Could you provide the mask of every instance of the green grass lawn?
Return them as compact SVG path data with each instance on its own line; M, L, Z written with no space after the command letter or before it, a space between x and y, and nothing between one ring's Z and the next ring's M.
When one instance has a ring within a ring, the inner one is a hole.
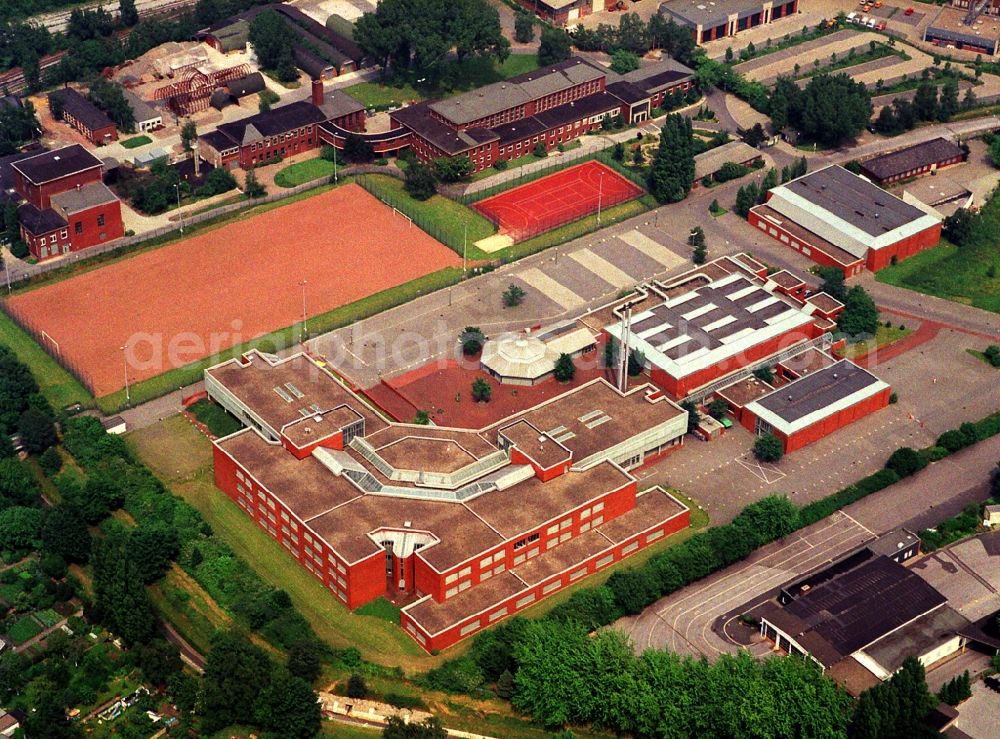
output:
M17 645L22 644L38 634L43 630L40 624L30 616L25 616L10 627L7 634L12 641Z
M895 326L887 327L881 324L877 327L875 338L850 344L840 355L851 359L863 356L876 348L881 348L900 340L913 333L914 329Z
M991 367L998 368L996 364L995 366L985 354L984 352L973 349L966 349L967 353L975 357Z
M471 59L446 65L441 81L431 85L414 83L404 79L392 79L383 84L379 82L362 82L349 87L344 90L368 108L385 108L430 98L446 97L526 73L538 68L537 54L511 54L502 65L488 59Z
M202 399L191 405L188 409L200 422L206 425L211 433L219 438L227 436L243 428L238 419L227 411L221 406L207 399Z
M42 394L57 410L78 402L86 407L92 404L93 400L86 388L65 370L26 333L19 327L4 313L0 311L0 343L10 348L24 364L30 368L41 390Z
M395 625L399 625L400 612L399 608L383 597L379 597L374 600L356 609L355 614L363 616L371 616L383 619Z
M333 174L334 168L333 162L318 157L286 166L275 175L275 182L279 187L290 188L309 182L320 179L328 178Z
M924 251L898 264L879 271L875 277L878 281L932 295L993 312L1000 312L1000 250L1000 231L989 231L989 223L983 223L978 237L973 237L972 242L960 248L943 241L940 246ZM991 201L984 209L984 213L996 212L991 220L1000 228L1000 201Z
M415 224L458 253L462 253L463 241L467 242L467 257L472 260L493 258L473 245L476 241L496 233L493 224L473 209L441 195L435 195L424 202L414 199L405 191L404 182L390 175L366 175L365 180L375 191L375 195L391 206L395 207L412 218Z
M124 140L119 143L126 149L130 149L137 148L152 143L152 139L148 136L144 135L140 135L135 137Z

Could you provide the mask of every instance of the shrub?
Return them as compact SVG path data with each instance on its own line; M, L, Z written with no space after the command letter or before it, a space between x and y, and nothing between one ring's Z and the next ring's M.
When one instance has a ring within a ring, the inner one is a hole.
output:
M39 458L39 464L45 475L51 478L60 471L63 461L56 447L49 447Z
M348 680L346 691L348 697L359 699L367 697L368 689L364 679L359 674L352 674Z
M927 460L917 451L909 447L901 447L892 453L885 464L885 468L895 471L902 478L914 474L926 466Z
M756 439L753 446L753 451L754 455L759 461L764 462L776 463L781 459L784 453L783 443L779 438L772 434L763 434Z
M554 375L555 379L561 382L569 382L574 378L576 369L575 365L571 357L565 353L561 353L555 364L554 371Z
M502 159L498 159L493 163L492 167L498 171L503 171L507 169L509 165L507 160Z

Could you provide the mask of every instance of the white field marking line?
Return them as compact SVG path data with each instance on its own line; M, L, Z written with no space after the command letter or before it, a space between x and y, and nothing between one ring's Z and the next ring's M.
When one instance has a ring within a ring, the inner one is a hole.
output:
M734 460L753 474L767 484L772 484L786 477L786 473L772 466L766 468L762 462L751 462L747 461L746 457L738 457ZM778 475L774 480L769 479L768 472L772 472Z
M747 563L717 581L719 583L732 579L741 579L744 571L756 566L760 566L776 570L781 565L799 555L791 555L771 564L764 564L770 557L782 554L784 549L794 548L800 542L804 544L810 549L815 547L804 536L756 563ZM708 586L704 586L681 598L677 602L656 611L657 614L662 614L671 608L682 604L689 599L701 597L703 592ZM833 521L813 533L821 533L838 525L840 521Z
M798 552L772 565L763 566L763 562L750 564L722 579L717 584L724 584L728 580L738 579L737 583L709 595L705 592L707 588L691 594L674 605L675 607L693 598L699 598L698 604L689 608L685 608L675 612L674 627L679 618L704 605L734 590L744 588L741 592L745 593L750 586L756 588L761 580L766 581L779 577L795 577L794 571L789 575L790 567L782 566L794 561L797 567L800 561L810 561L813 557L811 552L817 546L804 542L811 548L804 552ZM840 530L817 544L823 544L838 539L843 534L852 532ZM753 575L743 576L744 572L753 567L760 567L761 571ZM657 612L662 615L669 609L665 608ZM822 555L824 557L827 549L823 548ZM803 560L802 555L809 555Z
M845 511L841 510L842 514L856 525L865 531L873 537L877 537L877 534L859 522L849 514Z
M701 635L702 639L709 648L715 649L708 641L706 637L706 632L710 629L711 625L720 614L715 615L707 613L703 613L695 616L689 620L687 628L685 628L685 635L690 630L691 626L695 626L698 620L704 620L701 630ZM825 557L831 550L826 548L822 553L812 553L814 555L799 563L800 567L810 561L816 559L821 559L820 564ZM735 596L728 599L719 605L724 607L737 596ZM840 543L835 549L840 549L843 543ZM852 536L861 536L859 533L855 532ZM868 540L862 537L859 543ZM812 568L812 564L805 571ZM721 653L717 648L715 651ZM704 617L708 617L706 621Z

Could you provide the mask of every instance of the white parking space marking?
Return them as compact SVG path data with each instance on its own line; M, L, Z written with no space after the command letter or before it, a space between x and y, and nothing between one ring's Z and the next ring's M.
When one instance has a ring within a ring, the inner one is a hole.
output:
M558 304L565 310L569 310L584 304L585 300L537 268L531 268L517 275L523 281L549 299Z
M686 261L675 253L639 231L635 229L617 236L623 241L661 264L668 270L672 269Z
M589 249L584 248L570 254L568 256L602 279L618 288L635 285L635 279Z

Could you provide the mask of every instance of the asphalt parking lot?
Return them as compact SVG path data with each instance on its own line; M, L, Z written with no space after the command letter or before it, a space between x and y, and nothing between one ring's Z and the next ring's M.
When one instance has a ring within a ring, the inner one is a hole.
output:
M1000 693L990 689L981 681L977 681L972 686L972 696L958 707L959 715L954 726L975 739L987 739L997 736L998 718L1000 714Z

